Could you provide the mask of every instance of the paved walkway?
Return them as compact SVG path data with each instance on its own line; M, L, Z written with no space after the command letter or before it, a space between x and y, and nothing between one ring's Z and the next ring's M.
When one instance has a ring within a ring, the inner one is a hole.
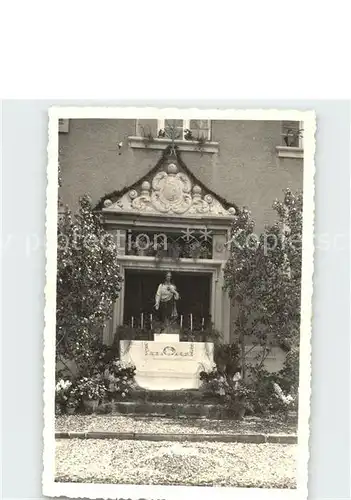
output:
M150 484L224 486L270 488L296 488L296 466L295 459L297 445L225 443L185 443L134 441L64 439L56 441L56 468L55 475L57 481L105 483L110 484Z

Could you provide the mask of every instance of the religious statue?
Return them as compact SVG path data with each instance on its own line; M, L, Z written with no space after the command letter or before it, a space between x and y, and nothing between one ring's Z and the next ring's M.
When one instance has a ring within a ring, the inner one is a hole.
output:
M165 278L164 282L159 285L156 293L155 300L155 309L160 312L160 317L163 327L166 327L167 331L169 331L169 327L173 321L177 318L178 314L177 311L176 302L180 297L178 292L175 286L172 282L172 276L170 272L167 272Z

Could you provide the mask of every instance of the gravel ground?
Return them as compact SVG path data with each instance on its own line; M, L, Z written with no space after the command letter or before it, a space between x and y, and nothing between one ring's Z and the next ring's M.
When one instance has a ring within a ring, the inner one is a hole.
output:
M296 426L270 419L245 419L241 421L222 420L192 419L187 418L177 419L173 419L158 417L143 417L127 416L105 415L64 415L56 417L56 431L67 432L76 432L99 431L122 432L165 433L190 433L201 434L208 433L235 434L239 433L244 434L252 434L256 433L271 434L296 434Z
M225 486L267 488L296 488L295 477L295 461L296 445L224 443L192 443L182 444L170 442L162 442L99 440L62 439L56 441L56 481L117 484L148 484Z

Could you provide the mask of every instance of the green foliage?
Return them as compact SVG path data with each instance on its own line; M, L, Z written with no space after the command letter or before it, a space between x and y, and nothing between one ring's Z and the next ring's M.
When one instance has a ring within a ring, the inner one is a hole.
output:
M240 362L240 351L237 343L233 343L231 344L215 344L214 349L214 361L216 365L217 369L219 373L228 375L230 377L234 376L236 373L241 371Z
M292 391L293 393L297 393L299 382L299 347L297 341L291 348L287 354L284 363L283 368L278 373L277 381L284 391Z
M73 390L81 400L101 400L104 396L106 392L106 388L104 382L104 380L101 374L97 374L90 377L83 377L77 380L74 385Z
M280 413L282 409L282 405L274 393L274 384L276 381L276 375L271 373L260 367L259 368L251 367L249 381L250 379L250 385L252 389L251 400L251 408L253 413L257 415L266 415L274 413L275 414Z
M194 319L193 327L192 331L189 327L182 327L180 330L180 337L181 341L194 342L211 342L217 345L221 341L222 337L222 333L215 329L213 324L202 326L199 320L197 323Z
M96 343L100 340L106 320L110 318L113 304L119 294L121 286L121 277L117 260L117 247L110 234L105 231L101 218L93 212L91 201L87 195L80 199L79 211L74 218L68 209L58 223L57 287L56 322L56 352L59 359L75 359L79 374L86 375L93 369L96 353Z
M239 374L241 370L240 349L237 343L231 344L215 344L214 359L216 366L211 372L200 372L200 378L203 382L202 391L206 397L215 397L237 416L243 408L248 412L257 415L268 415L273 414L287 417L288 411L297 409L297 393L296 389L298 380L298 374L293 363L298 362L298 351L292 349L288 354L283 369L275 373L271 373L259 366L251 366L247 377L244 381Z
M74 406L72 398L70 397L72 390L72 384L71 380L63 378L58 378L55 388L55 410L57 414L65 413L67 406Z
M219 372L217 368L215 368L209 372L204 371L200 372L200 379L202 382L202 390L205 397L211 396L217 398L219 403L224 404L233 416L237 417L243 414L243 410L251 409L251 404L250 402L252 390L246 382L242 380L240 374L237 373L233 376L229 376L228 374Z
M115 336L116 343L120 340L126 340L130 341L135 340L149 340L150 338L151 331L144 328L136 327L132 327L129 325L119 325L117 329ZM153 319L153 325L157 322ZM155 328L153 327L152 332Z
M293 371L296 378L296 374L294 370L288 372L287 367L289 364L289 355L288 360L281 371L275 372L269 372L261 367L251 367L248 382L252 391L250 400L251 402L251 409L254 414L261 415L275 414L287 417L289 410L297 411L298 401L297 385L293 384L290 375ZM297 383L298 381L298 372L297 374Z
M248 210L244 209L238 212L231 229L231 254L224 271L225 287L239 311L235 326L240 338L242 365L246 366L244 347L247 338L251 337L251 344L262 345L262 363L272 343L282 345L288 350L298 349L300 324L300 297L302 250L301 242L302 230L302 195L299 193L293 194L288 188L285 192L283 201L276 201L273 206L277 214L277 221L271 226L266 228L259 236L254 233L255 224ZM291 372L290 377L297 378ZM290 369L297 364L292 363Z
M92 366L84 376L65 375L64 373L57 373L57 379L55 393L55 408L57 414L65 413L71 409L83 409L82 400L95 399L100 401L122 398L132 391L135 372L135 366L121 362L118 358L117 349L117 345L107 346L97 340L92 346Z
M132 387L135 374L136 367L130 364L122 362L119 360L113 360L105 366L104 376L105 384L109 399L117 399L119 396L123 398L127 396L130 392Z
M215 343L214 348L214 361L216 366L213 370L200 372L200 379L202 382L202 391L205 397L216 397L220 403L225 405L234 417L242 416L244 410L251 409L251 387L241 378L240 371L239 348L237 344L229 344Z

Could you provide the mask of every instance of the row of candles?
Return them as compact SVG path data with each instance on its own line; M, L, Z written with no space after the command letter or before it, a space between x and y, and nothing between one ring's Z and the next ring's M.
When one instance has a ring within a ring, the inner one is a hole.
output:
M146 314L142 313L141 312L140 323L141 329L143 329L145 324ZM194 326L193 319L193 315L191 312L189 316L190 320L190 330L193 331L193 324ZM149 319L151 328L152 330L153 316L151 312L149 315ZM184 327L183 326L184 315L180 315L180 328ZM134 328L135 324L135 320L134 316L131 316L131 327ZM201 328L204 329L205 323L205 319L206 318L202 317L201 322Z

